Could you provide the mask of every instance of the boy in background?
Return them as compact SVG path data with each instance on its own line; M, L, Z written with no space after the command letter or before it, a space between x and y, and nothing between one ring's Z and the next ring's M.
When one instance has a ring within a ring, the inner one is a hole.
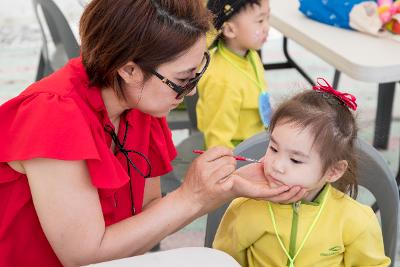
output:
M263 123L269 118L260 118L259 105L269 108L269 99L261 101L260 95L265 96L266 84L264 78L264 67L256 50L259 50L267 39L269 28L269 0L209 0L207 6L215 16L214 26L218 34L211 47L211 59L210 66L198 85L199 97L197 108L198 128L204 135L206 148L220 145L232 148L245 139L265 129ZM263 108L260 113L268 116Z

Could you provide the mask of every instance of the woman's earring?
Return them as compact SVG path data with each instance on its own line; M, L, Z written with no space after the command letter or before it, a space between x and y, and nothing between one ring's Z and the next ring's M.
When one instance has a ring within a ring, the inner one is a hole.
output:
M138 105L142 98L143 89L144 87L144 83L140 91L140 95L139 93L138 98L136 105Z

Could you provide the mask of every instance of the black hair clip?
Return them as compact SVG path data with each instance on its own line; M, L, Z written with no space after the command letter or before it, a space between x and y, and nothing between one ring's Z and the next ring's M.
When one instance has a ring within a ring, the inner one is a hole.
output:
M335 106L339 105L344 106L344 103L338 99L334 96L326 92L319 92L324 99L331 105Z
M224 6L224 12L225 16L229 16L234 10L234 9L231 5L227 4Z

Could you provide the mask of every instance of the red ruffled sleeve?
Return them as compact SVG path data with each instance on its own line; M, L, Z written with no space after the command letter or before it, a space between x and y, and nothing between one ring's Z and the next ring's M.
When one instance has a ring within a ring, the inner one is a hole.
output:
M35 260L43 265L56 266L60 265L43 232L34 207L26 175L16 172L6 162L39 158L49 158L63 160L85 160L92 184L98 189L100 203L102 208L105 224L110 225L132 216L132 201L135 208L135 214L140 213L143 205L145 178L131 168L131 180L127 173L127 159L120 153L114 154L111 150L111 138L103 129L111 123L101 95L101 88L89 87L89 82L80 58L72 60L63 68L46 78L32 85L18 96L0 106L0 187L0 220L2 224L0 228L0 236L4 242L0 242L0 256L6 264L21 261L24 266ZM130 115L128 120L122 115L120 126L129 124L126 149L137 151L148 158L152 167L151 176L159 176L172 170L171 162L175 156L176 152L166 120L153 117L136 110L130 110L125 113ZM135 153L129 153L130 158L140 170L146 170L145 160L135 157ZM124 127L119 127L119 139L124 140ZM34 238L26 238L26 228Z
M166 118L153 118L151 125L150 139L149 158L152 166L152 176L154 177L166 174L172 170L171 161L175 158L177 154L176 149L173 143L172 139L172 135L167 123Z
M0 141L0 162L8 162L18 160L26 160L34 158L49 158L63 160L86 160L92 183L96 188L119 188L130 180L124 168L111 152L104 138L104 131L97 118L88 111L88 107L76 97L62 96L49 92L30 93L26 95L23 94L7 102L0 107L0 116L5 119L0 120L0 129L3 137Z
M69 93L65 91L62 95L46 91L33 92L33 89L28 91L0 106L0 129L3 137L0 141L0 162L6 162L36 158L48 158L64 160L85 160L90 174L92 184L98 189L111 189L110 193L115 198L115 192L128 183L129 179L127 172L126 160L121 153L114 155L110 149L110 141L104 130L104 124L110 120L98 118L106 116L106 111L101 108L97 111L93 112L93 105L89 105L85 100L73 92ZM171 171L172 167L171 161L176 157L176 151L172 139L172 135L165 118L156 118L137 110L130 110L126 119L130 126L125 148L139 152L147 157L151 166L151 177L161 176ZM131 169L134 202L137 212L140 212L143 200L145 180L138 172ZM144 174L147 166L143 160L130 153L131 159ZM96 99L101 100L100 91L93 91L90 99ZM0 177L0 182L5 182L6 178ZM125 132L122 127L121 134ZM124 136L120 136L121 141Z
M45 92L27 95L21 95L7 102L0 107L0 131L2 134L0 141L0 162L7 162L17 160L25 160L39 157L44 158L51 158L65 160L99 159L99 155L89 126L76 103L73 99L67 97Z

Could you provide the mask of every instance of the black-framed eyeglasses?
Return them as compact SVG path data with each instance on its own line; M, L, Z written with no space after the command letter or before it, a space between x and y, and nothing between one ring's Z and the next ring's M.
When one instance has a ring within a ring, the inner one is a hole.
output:
M179 86L156 71L152 69L152 74L159 78L162 82L168 86L177 93L176 99L181 99L192 91L197 85L200 79L206 70L209 64L210 60L210 56L208 51L204 52L204 57L202 62L197 70L198 70L195 75L195 77L191 78L187 83L187 84L183 86Z

